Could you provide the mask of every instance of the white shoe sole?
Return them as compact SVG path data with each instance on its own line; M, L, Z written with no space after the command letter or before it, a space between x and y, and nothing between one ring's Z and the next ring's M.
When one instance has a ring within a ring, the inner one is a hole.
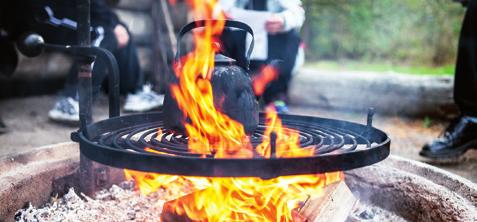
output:
M164 104L163 103L164 97L162 96L158 99L153 101L155 101L156 102L143 103L145 104L138 103L132 104L125 104L124 109L125 112L140 112L149 111L156 108L157 108Z
M79 122L79 115L76 116L63 113L56 110L50 110L48 115L50 119L57 121L68 122Z

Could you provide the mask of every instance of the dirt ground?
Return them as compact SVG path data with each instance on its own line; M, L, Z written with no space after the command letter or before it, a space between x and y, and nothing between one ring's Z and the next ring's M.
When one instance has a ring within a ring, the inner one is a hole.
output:
M0 158L29 150L39 146L55 143L70 141L70 133L78 128L74 126L66 126L49 121L47 117L47 112L53 106L56 96L40 96L34 97L12 99L0 101L0 114L7 125L9 126L10 132L6 134L0 135ZM379 109L375 118L374 125L388 133L391 138L391 152L393 154L420 161L427 161L417 155L422 145L436 137L445 126L445 122L436 120L426 121L422 119L412 119L395 116L379 116ZM361 123L365 123L366 119L366 112L360 113L328 110L311 107L291 107L292 113L341 119ZM467 178L477 183L477 150L471 150L462 158L456 163L437 166L455 173ZM96 120L102 119L107 117L107 102L105 96L95 103L94 116Z

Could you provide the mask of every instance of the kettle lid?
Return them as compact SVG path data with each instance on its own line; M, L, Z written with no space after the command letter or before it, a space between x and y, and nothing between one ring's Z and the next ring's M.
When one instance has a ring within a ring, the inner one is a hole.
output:
M231 58L219 53L216 53L214 59L216 64L217 63L223 63L232 64L236 63L236 60L232 58Z

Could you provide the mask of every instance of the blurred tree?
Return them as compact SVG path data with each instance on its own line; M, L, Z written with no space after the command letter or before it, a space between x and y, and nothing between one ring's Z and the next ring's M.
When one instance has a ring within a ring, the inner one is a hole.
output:
M307 14L303 34L304 40L308 47L307 55L309 60L332 59L347 59L371 61L385 61L395 63L438 65L453 63L455 59L457 42L464 10L461 5L449 0L303 0Z

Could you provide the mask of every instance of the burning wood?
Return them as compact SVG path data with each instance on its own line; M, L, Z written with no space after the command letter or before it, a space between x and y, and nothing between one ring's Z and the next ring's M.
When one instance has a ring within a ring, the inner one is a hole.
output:
M344 222L348 217L357 203L356 199L343 181L341 181L325 187L321 195L310 196L303 202L301 207L297 207L291 211L291 221L296 222L316 222L321 221L340 222ZM164 204L163 211L161 215L161 221L166 222L190 222L209 221L207 217L204 221L204 216L207 216L207 208L200 208L190 203L195 203L195 197L204 195L211 192L210 188L204 190L200 190L167 202ZM234 213L232 220L240 220L249 219L246 211L238 211ZM289 221L282 218L274 218L272 214L272 217L266 218L270 221ZM267 206L268 211L278 206ZM259 206L248 206L251 208L259 208Z
M173 221L192 219L192 221L232 221L236 220L249 221L294 221L294 210L300 208L300 203L306 200L308 196L314 197L325 193L327 186L342 180L343 174L339 172L311 175L285 176L265 180L258 178L219 178L187 177L157 174L125 170L126 178L134 180L141 193L146 195L159 190L176 190L176 200L169 203L166 207L163 219Z
M316 222L321 221L336 222L340 222L345 221L352 211L354 207L358 201L351 192L344 181L339 182L328 186L323 190L323 195L315 198L311 197L300 210L300 214L307 218L306 222Z

